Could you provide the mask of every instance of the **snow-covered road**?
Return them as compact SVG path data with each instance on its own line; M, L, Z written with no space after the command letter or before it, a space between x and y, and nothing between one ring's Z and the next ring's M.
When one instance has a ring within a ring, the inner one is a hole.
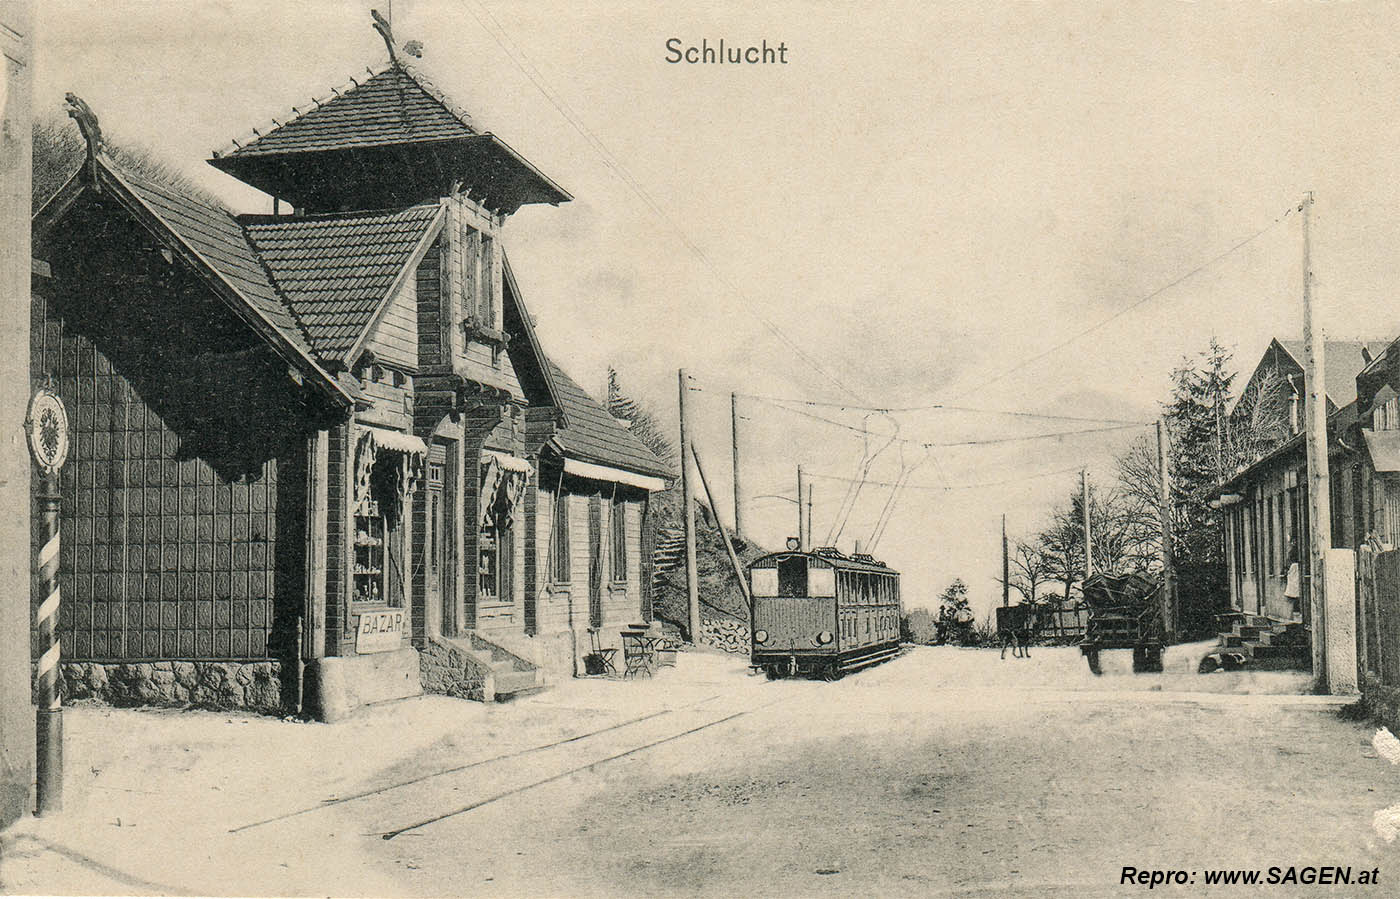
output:
M1375 811L1400 802L1400 771L1375 758L1370 728L1340 719L1333 699L1302 695L1308 678L1288 673L1195 675L1190 647L1174 650L1162 675L1109 674L1095 679L1073 649L1036 649L1031 660L1000 660L995 652L926 647L835 684L755 678L734 657L690 653L650 682L569 681L537 696L490 707L433 696L375 707L345 723L322 725L205 712L137 711L78 705L68 711L67 807L62 817L24 822L3 837L0 882L11 893L311 895L1122 895L1121 867L1193 869L1325 863L1386 870L1395 852L1370 829Z

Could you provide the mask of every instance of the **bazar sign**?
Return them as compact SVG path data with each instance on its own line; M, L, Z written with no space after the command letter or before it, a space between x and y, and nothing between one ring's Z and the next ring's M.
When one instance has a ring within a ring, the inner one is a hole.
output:
M401 610L394 611L368 612L360 615L356 636L356 653L369 653L396 650L400 647L405 623L405 613Z

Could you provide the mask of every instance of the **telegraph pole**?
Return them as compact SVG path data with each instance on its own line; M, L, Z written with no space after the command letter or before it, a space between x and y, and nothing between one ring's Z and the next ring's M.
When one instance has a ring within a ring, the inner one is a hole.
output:
M740 471L738 395L738 393L731 393L731 444L734 516L735 532L736 536L742 536L743 532L742 497Z
M1308 580L1314 678L1320 686L1326 686L1326 645L1327 625L1325 579L1325 555L1331 546L1330 483L1328 460L1326 393L1325 386L1325 338L1317 319L1317 310L1312 294L1312 273L1310 257L1310 216L1314 195L1307 191L1302 204L1303 240L1303 301L1306 362L1305 382L1306 396L1306 443L1311 545L1311 563Z
M1167 435L1163 420L1159 419L1156 424L1157 449L1160 485L1159 512L1161 532L1161 561L1163 572L1163 579L1161 595L1161 615L1165 638L1169 643L1174 639L1176 630L1176 589L1174 565L1172 506Z
M1010 591L1009 578L1009 555L1006 522L1006 515L1002 514L1001 544L1002 552L1002 577L1003 607L1009 607L1009 595Z
M1091 535L1090 506L1089 488L1086 469L1081 469L1081 496L1083 537L1085 548L1085 577L1086 581L1093 573L1093 556Z
M692 643L698 646L700 641L700 619L696 554L695 513L694 500L690 480L691 457L687 411L688 405L689 377L685 369L679 369L678 375L680 444L681 464L681 483L683 495L683 518L685 538L685 565L688 605L688 624Z
M808 525L809 518L807 513L808 503L808 495L803 466L799 464L797 468L798 523L799 550L804 552L810 549L810 537Z

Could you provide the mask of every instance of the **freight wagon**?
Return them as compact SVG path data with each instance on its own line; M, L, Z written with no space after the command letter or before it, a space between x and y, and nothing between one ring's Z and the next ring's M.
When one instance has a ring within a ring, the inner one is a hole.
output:
M834 680L845 673L885 661L899 653L901 614L899 573L867 555L845 556L833 548L820 548L811 552L791 551L768 554L753 561L748 570L752 597L751 664L774 678L804 674Z

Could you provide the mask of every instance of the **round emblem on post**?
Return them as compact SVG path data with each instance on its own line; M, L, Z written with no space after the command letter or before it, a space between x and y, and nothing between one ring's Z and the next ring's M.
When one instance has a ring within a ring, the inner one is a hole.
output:
M48 388L42 388L34 394L29 405L25 426L30 451L36 465L44 477L54 477L66 460L69 447L69 424L65 406L60 397Z

